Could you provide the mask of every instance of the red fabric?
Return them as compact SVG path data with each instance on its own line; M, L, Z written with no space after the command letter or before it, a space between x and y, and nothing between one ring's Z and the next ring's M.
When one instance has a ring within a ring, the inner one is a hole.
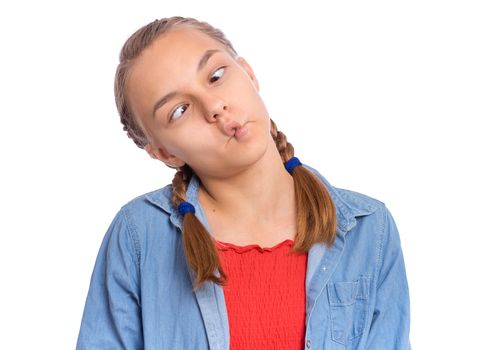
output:
M258 245L237 246L233 244L214 240L217 247L223 269L228 277L228 284L223 287L228 315L230 335L230 350L251 349L304 349L305 325L305 309L306 299L305 286L307 254L287 254L294 242L290 240L286 240L273 247L262 248Z

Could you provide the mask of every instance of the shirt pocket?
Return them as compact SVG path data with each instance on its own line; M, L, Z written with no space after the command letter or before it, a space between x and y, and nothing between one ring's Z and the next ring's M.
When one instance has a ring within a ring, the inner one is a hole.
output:
M332 340L344 345L346 345L355 338L360 336L365 331L366 325L366 316L368 308L368 302L370 281L370 277L365 276L361 276L357 281L344 281L332 282L327 284L328 298L330 307L330 311L331 334Z

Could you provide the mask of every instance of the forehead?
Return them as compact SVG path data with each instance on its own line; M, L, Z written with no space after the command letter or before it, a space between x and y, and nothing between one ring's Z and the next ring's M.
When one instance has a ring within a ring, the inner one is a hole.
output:
M133 71L139 71L142 67L149 68L156 63L160 69L169 70L166 72L169 76L174 72L182 71L186 68L193 67L197 59L208 49L219 49L226 52L225 46L207 35L197 30L189 28L178 28L170 31L158 37L146 48L141 53L135 61L133 65Z

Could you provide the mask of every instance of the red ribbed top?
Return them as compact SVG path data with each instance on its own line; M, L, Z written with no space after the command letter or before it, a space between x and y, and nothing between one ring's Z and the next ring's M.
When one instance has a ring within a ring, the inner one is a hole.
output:
M217 247L223 269L228 277L228 284L223 287L228 316L230 335L230 350L249 349L304 349L305 325L305 307L306 301L305 286L307 254L288 254L290 249L294 242L288 239L272 247L263 248L255 244L244 246L238 246L231 243L214 240Z

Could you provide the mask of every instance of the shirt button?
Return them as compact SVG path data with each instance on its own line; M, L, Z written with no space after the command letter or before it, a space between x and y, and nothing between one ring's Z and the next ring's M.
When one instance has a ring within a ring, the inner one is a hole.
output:
M307 348L310 348L311 346L311 341L309 340L307 340L306 344Z

